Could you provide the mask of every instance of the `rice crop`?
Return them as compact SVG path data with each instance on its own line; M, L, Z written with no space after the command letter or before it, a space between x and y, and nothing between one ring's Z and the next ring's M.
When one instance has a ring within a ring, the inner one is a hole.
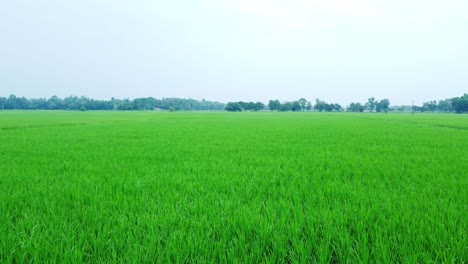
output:
M468 115L428 114L308 113L132 112L0 111L0 263L44 262L167 263L311 263L464 263L468 261Z

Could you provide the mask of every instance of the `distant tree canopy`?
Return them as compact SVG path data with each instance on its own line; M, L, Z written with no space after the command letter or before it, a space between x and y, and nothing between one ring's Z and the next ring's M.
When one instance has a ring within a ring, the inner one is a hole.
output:
M456 97L448 99L436 101L436 100L425 102L420 106L412 106L412 110L415 112L449 112L464 113L468 113L468 94L464 94L464 95L460 97Z
M367 110L368 108L370 112L374 112L372 111L375 110L377 103L374 97L372 97L368 99L368 101L365 106L366 106Z
M323 111L330 112L334 111L341 112L343 109L341 105L334 103L329 104L324 101L319 100L321 99L316 99L316 103L314 107L314 109L315 109L321 112Z
M424 111L428 110L427 111L435 112L437 109L437 101L433 100L434 101L431 101L423 103L423 107L421 107L425 110Z
M232 112L251 111L260 111L264 109L265 107L265 105L261 102L246 102L240 101L238 102L230 102L226 105L225 110L228 111Z
M278 100L270 100L268 106L270 111L284 111L282 112L291 111L295 112L302 111L312 111L313 108L319 111L329 111L327 112L336 111L342 111L342 107L338 104L328 104L316 98L316 103L313 107L312 102L308 101L304 98L302 98L296 101L286 101L282 103Z
M28 99L24 97L17 97L13 94L8 97L0 97L0 109L4 109L47 110L125 110L151 110L155 109L168 110L224 110L225 104L218 102L207 101L203 99L201 101L192 99L168 98L157 99L152 97L144 98L137 98L133 100L126 99L96 100L85 97L70 96L63 99L56 96L46 99L42 98L38 99Z
M390 103L391 102L387 99L384 99L379 102L376 102L376 111L379 112L383 112L387 113L389 109Z
M437 106L437 111L442 112L452 112L453 110L453 108L452 99L446 99L444 100L439 100Z
M175 111L206 110L223 110L235 112L246 111L261 111L267 109L271 111L291 111L295 112L302 111L339 112L344 110L341 105L334 103L328 103L319 99L315 99L315 103L302 98L296 101L288 101L270 100L267 106L260 102L230 102L226 104L214 101L176 98L167 98L157 99L152 97L131 99L125 99L97 100L85 97L71 96L62 99L54 95L48 99L42 98L36 98L30 99L23 97L18 97L13 94L7 97L0 97L0 110L4 109L45 110L78 110L82 111L91 110L150 110L157 109ZM373 97L369 98L366 103L354 102L349 105L345 110L349 112L362 112L366 111L371 112L405 111L422 112L445 112L468 113L468 93L461 96L437 101L435 100L425 102L420 106L394 106L390 107L390 101L387 99L377 100Z
M363 111L367 108L365 106L358 102L356 103L352 103L348 106L347 111L350 112L365 112Z
M243 111L243 109L239 103L231 102L230 102L226 105L225 109L226 111L233 112L239 112Z
M366 110L372 113L375 109L376 111L377 112L383 112L387 113L390 109L389 107L391 102L387 99L383 99L380 101L376 100L374 97L370 97L372 98L369 98L367 103L363 104L359 103L360 102L352 103L347 107L347 111L350 112L363 112Z
M457 97L452 99L452 104L455 111L455 112L460 113L467 113L468 111L468 94L465 94L461 97Z
M307 104L307 100L303 98L299 99L301 100L295 101L287 101L282 103L278 100L270 100L268 105L271 112L272 111L283 111L281 112L291 111L296 112L305 110L306 104Z
M281 107L281 104L279 100L270 100L268 105L271 112L272 111L279 111Z

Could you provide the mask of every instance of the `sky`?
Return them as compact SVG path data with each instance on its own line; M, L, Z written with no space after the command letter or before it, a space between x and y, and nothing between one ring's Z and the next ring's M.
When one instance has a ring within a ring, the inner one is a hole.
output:
M458 0L232 0L167 1L148 0L0 0L0 96L16 95L31 98L65 97L70 95L85 96L97 99L151 97L177 97L223 101L267 101L271 99L285 101L296 100L303 97L309 100L319 99L346 105L352 102L365 102L370 97L390 99L392 105L411 104L463 95L468 92L468 0Z

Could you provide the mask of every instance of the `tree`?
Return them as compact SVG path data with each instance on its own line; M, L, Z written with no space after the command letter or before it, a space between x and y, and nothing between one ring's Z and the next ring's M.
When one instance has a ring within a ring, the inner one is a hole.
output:
M4 97L0 97L0 110L4 110L5 108L6 98Z
M329 104L324 101L322 101L318 99L316 99L316 103L314 107L314 109L315 109L321 112L324 111L328 112L337 111L342 111L342 106L336 103L331 103Z
M60 109L64 109L63 106L62 101L63 103L62 99L61 99L54 95L48 101L48 103L49 109L54 110Z
M284 112L288 111L291 111L292 109L292 103L290 102L282 102L284 103L280 104L280 109L278 110Z
M304 98L300 98L298 101L298 102L300 105L302 111L304 111L306 108L307 100Z
M30 99L29 105L29 109L48 109L48 103L47 99L41 98L39 99Z
M233 112L241 112L243 109L239 103L231 102L230 102L226 105L225 109L226 111Z
M300 102L299 101L295 101L291 103L291 111L296 112L301 111L303 109Z
M62 110L79 110L84 107L88 110L153 110L154 108L158 108L168 110L172 107L176 110L222 110L225 108L225 104L218 102L214 102L205 100L199 101L192 99L168 98L164 98L159 100L151 97L145 98L137 98L133 100L126 99L122 100L113 98L110 100L97 100L85 97L69 96L62 99L56 96L53 96L48 99L41 98L37 99L28 99L24 97L17 97L11 94L8 98L0 97L1 101L0 108L3 104L4 109L39 109ZM249 105L255 105L255 103L249 103Z
M268 105L271 112L272 111L279 111L281 107L281 104L279 100L270 100Z
M363 112L365 110L365 106L358 102L359 103L351 103L348 107L348 111L351 112Z
M367 104L366 102L366 107L368 108L370 112L374 112L373 111L376 107L376 101L374 97L370 97L372 98L369 98Z
M11 94L10 94L8 98L6 100L4 107L6 109L18 109L17 100L16 102L17 98L15 95Z
M423 105L423 111L429 111L433 112L436 111L437 107L437 103L434 99L434 101L424 102Z
M133 100L133 103L136 110L153 110L156 104L156 100L154 98L150 97L146 98L137 98ZM182 108L184 107L180 107L178 108Z
M314 107L314 109L315 109L321 112L325 110L326 106L326 102L319 100L321 99L316 99L316 103Z
M431 101L429 103L429 109L431 112L435 112L437 109L437 101L435 100Z
M448 99L444 100L439 100L437 107L438 111L443 112L452 112L453 110L452 104L452 100L451 99Z
M339 112L343 111L343 107L339 104L335 103L334 106L334 110Z
M382 111L386 113L387 113L389 108L390 102L388 99L385 99L381 100L382 101L376 103L376 106L377 112L382 112Z
M253 102L248 102L248 108L244 109L246 110L255 111L256 107L256 104Z
M307 102L307 103L306 107L305 107L307 111L311 111L313 107L312 106L311 102Z
M248 103L243 101L240 101L236 103L239 104L242 109L242 111L249 110L249 105Z
M456 113L463 113L468 112L468 94L465 94L461 97L457 97L452 99L452 103Z
M254 111L260 111L264 109L265 107L265 105L261 102L257 102L256 104L255 102Z
M120 100L117 104L117 109L120 110L134 110L134 106L132 102L127 98L128 99Z
M414 105L413 104L412 109L413 113L418 112L424 112L424 108L420 106Z

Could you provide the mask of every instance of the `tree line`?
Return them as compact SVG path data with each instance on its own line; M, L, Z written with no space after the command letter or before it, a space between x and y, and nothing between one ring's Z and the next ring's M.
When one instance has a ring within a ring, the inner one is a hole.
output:
M97 100L86 97L70 96L62 99L56 96L53 96L47 99L43 98L30 99L13 95L6 97L0 97L0 110L6 109L41 110L143 110L160 110L179 111L202 110L224 110L233 112L250 111L279 111L283 112L290 111L294 112L303 111L336 112L348 111L349 112L382 112L387 113L388 111L413 112L445 112L468 113L468 93L461 96L437 101L435 100L425 102L420 106L416 105L406 106L394 106L390 107L390 101L386 99L377 100L373 97L369 98L366 103L354 102L345 107L335 103L330 103L317 99L313 102L309 101L304 98L294 101L288 101L270 100L267 105L261 102L245 102L243 101L224 103L213 101L176 98L166 98L158 99L151 97L131 99L123 99Z
M249 111L260 111L265 109L265 105L261 102L246 102L240 101L238 102L228 102L225 108L226 111L234 112Z
M390 102L388 99L384 99L380 102L375 100L375 98L370 98L368 103L362 105L359 103L351 103L348 107L344 108L339 103L328 103L317 98L314 103L303 98L295 101L289 101L281 102L278 100L270 100L267 106L259 102L256 103L252 102L229 102L226 106L225 110L233 112L250 111L259 111L264 110L284 112L290 111L294 112L305 111L311 111L313 110L321 112L340 112L344 111L357 112L362 112L367 109L372 112L374 109L378 112L387 112L389 108Z
M365 103L357 102L350 103L347 107L343 107L339 104L335 103L328 103L317 98L314 103L303 98L295 101L287 101L281 102L278 100L270 100L267 106L260 102L245 102L241 101L237 102L230 102L226 105L225 110L233 112L250 111L262 111L266 110L283 112L290 111L294 112L303 111L336 112L340 112L344 111L351 112L381 112L386 113L390 111L403 112L445 112L468 113L468 94L462 95L464 96L436 101L436 100L425 102L420 106L396 106L390 107L390 99L384 99L378 100L374 97L370 97Z
M464 95L460 97L456 97L448 99L436 101L436 100L425 102L420 106L412 106L412 112L445 112L468 113L468 94L464 94Z
M352 112L362 112L366 111L373 112L383 112L387 113L390 109L390 103L389 99L383 99L379 101L377 100L373 97L372 97L368 99L368 101L364 104L359 103L361 102L352 103L348 106L347 111Z
M167 98L157 99L152 97L131 99L119 99L111 98L111 100L97 100L85 97L70 96L62 99L54 95L48 99L43 98L35 99L28 99L24 97L18 97L14 95L7 97L0 97L0 109L44 110L126 110L171 110L178 111L201 110L224 110L225 104L214 101L174 98Z
M310 111L313 109L320 111L320 112L325 111L331 112L332 111L342 111L343 109L341 105L333 103L329 104L321 100L317 99L314 107L311 102L307 101L304 97L296 101L287 101L281 102L278 100L270 100L267 106L260 102L245 102L241 101L237 102L228 102L224 110L233 112L250 111L260 111L265 110L285 112L290 111L294 112L305 111Z

